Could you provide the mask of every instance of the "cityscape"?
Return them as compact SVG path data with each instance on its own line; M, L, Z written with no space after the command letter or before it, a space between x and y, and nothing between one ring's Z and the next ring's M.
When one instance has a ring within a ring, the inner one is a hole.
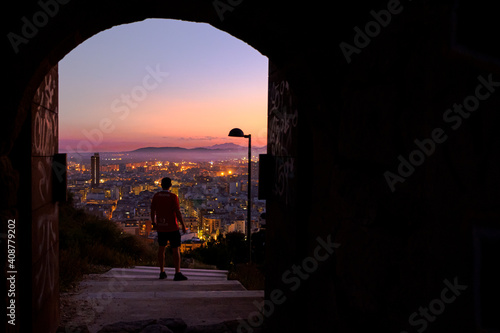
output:
M213 240L232 232L241 232L247 236L248 158L243 156L217 160L179 160L171 161L158 159L158 154L147 159L141 154L141 160L130 158L129 154L104 154L96 152L87 157L76 158L68 154L68 188L75 208L80 208L90 214L113 221L125 232L142 237L151 242L155 241L157 236L156 231L152 230L150 212L151 201L154 194L161 189L160 183L163 177L171 177L173 185L171 191L178 195L181 210L188 232L182 236L181 252L184 252L203 245L207 240ZM258 155L253 154L251 164L252 171L251 190L251 233L257 232L265 226L265 200L258 200Z

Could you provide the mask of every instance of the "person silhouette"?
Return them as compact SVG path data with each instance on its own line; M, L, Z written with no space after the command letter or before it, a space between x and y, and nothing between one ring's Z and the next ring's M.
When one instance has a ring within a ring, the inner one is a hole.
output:
M170 177L164 177L161 182L162 190L158 192L153 196L151 204L151 218L153 229L157 231L159 247L158 250L158 259L160 271L160 279L166 279L167 276L164 270L165 262L165 249L168 241L172 249L173 258L175 270L174 281L188 280L180 271L180 253L181 237L178 222L181 223L183 232L186 233L186 229L180 209L178 196L170 191L172 184Z

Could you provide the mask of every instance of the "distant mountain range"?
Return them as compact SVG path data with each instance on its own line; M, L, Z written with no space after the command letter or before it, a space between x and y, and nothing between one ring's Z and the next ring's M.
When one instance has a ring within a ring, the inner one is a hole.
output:
M152 152L157 153L161 152L178 151L190 151L195 152L195 151L218 150L222 150L231 151L238 150L236 151L243 150L247 152L248 146L242 146L231 143L226 143L222 144L218 144L210 146L204 147L189 148L175 147L147 147L139 148L125 153L143 153ZM261 147L252 147L252 150L259 151L265 150L268 148L265 146Z
M149 160L159 160L176 162L179 161L191 161L195 162L221 160L247 157L248 151L248 146L242 146L231 143L224 143L211 146L191 148L175 147L145 147L136 149L131 151L113 152L99 152L102 165L120 163L139 162ZM95 152L90 153L68 153L69 160L90 162L91 157ZM252 155L255 156L267 153L267 146L252 147Z
M225 143L223 144L218 144L207 147L199 147L202 149L214 149L233 150L237 150L242 149L247 150L249 146L245 146L237 145L233 143ZM258 149L262 149L267 147L252 147L253 150L253 148Z
M131 151L113 152L99 152L102 165L120 163L139 162L149 160L159 160L176 162L183 161L190 161L194 162L222 160L247 157L248 151L248 146L242 146L231 143L224 143L211 146L191 148L175 147L143 147ZM71 153L68 157L73 160L78 161L84 161L90 164L90 159L93 153L83 153L79 154ZM261 147L252 147L252 155L255 156L267 153L267 146Z

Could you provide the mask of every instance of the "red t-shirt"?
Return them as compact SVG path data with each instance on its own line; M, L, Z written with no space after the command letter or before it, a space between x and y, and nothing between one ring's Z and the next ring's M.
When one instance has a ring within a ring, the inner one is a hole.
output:
M168 232L180 230L178 226L176 212L180 211L179 202L177 195L168 191L164 190L156 193L153 197L151 205L151 213L154 220L152 222L157 222L157 232Z

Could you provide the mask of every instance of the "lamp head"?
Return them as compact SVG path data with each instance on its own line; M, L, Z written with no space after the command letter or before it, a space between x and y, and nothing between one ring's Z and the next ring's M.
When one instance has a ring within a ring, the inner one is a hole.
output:
M229 132L228 136L231 137L245 137L245 136L242 130L238 128L234 128Z

